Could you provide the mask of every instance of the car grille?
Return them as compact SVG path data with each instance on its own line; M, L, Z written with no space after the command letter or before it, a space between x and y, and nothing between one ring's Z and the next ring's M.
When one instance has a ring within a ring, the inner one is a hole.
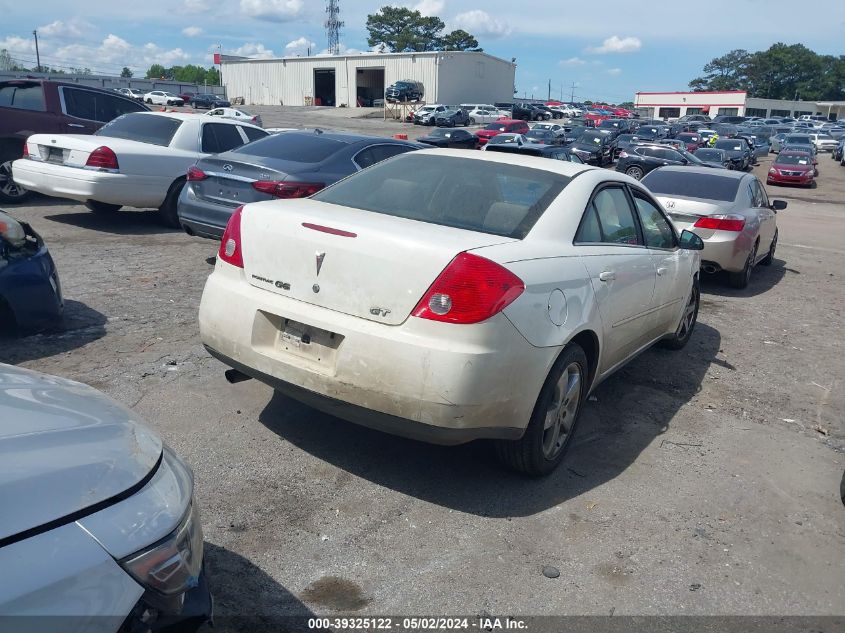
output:
M800 176L805 172L797 171L793 171L781 170L781 174L787 176Z

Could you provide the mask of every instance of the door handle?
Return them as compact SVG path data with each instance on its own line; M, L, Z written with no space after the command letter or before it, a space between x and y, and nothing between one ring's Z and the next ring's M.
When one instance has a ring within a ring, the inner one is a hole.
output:
M662 276L668 272L668 268L666 267L660 267L658 268L657 269L657 274Z
M607 282L615 279L616 276L614 271L604 271L599 274L599 281Z
M81 124L69 123L68 122L68 127L80 128L84 128L85 126Z

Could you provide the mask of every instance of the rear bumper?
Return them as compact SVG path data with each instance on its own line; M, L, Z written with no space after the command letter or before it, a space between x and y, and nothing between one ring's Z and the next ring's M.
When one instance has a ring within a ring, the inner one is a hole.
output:
M83 202L90 200L111 204L147 208L157 208L164 200L169 182L163 182L157 178L131 177L125 174L103 172L25 159L19 159L12 164L13 174L15 181L26 188L50 196L66 198Z
M230 207L209 202L197 197L189 182L181 192L177 208L177 213L180 223L188 233L212 239L221 239L227 224L234 212L236 207Z
M751 236L745 233L694 228L691 223L679 222L674 219L673 223L679 231L687 229L701 237L704 243L704 248L701 253L702 268L706 271L711 265L718 270L725 270L731 272L738 272L742 271L753 244L753 240Z
M13 261L10 265L0 270L0 299L5 300L11 310L20 332L31 332L54 324L61 319L64 306L59 278L55 265L46 247L42 247L36 254L25 259Z
M329 310L254 287L246 281L243 271L218 260L214 273L207 280L199 310L200 337L210 353L228 365L314 407L350 421L398 435L441 444L456 444L480 438L517 438L522 435L547 372L558 349L532 347L503 314L476 325L453 325L409 317L402 325L391 326ZM335 348L310 347L300 352L286 351L281 333L286 319L333 336Z

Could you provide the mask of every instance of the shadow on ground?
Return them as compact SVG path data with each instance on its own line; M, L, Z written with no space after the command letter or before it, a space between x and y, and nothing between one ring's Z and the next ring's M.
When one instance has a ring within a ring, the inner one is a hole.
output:
M601 385L585 408L575 440L562 466L548 477L536 481L504 470L495 460L490 442L480 442L454 447L435 446L379 433L326 415L276 393L258 417L265 426L299 448L339 468L377 484L438 505L481 516L504 517L533 515L584 493L622 474L637 458L644 449L666 431L675 413L699 391L701 382L719 350L721 338L717 330L699 322L688 346L680 352L650 349Z
M235 553L206 541L204 545L205 568L211 592L214 599L214 627L206 626L202 628L203 633L237 632L252 633L296 633L309 630L308 619L315 617L314 613L295 596L249 560Z
M734 288L730 285L727 273L723 272L710 275L706 274L701 274L701 291L708 294L727 297L750 297L762 294L772 289L788 274L801 274L796 269L786 267L786 262L776 257L770 266L756 265L752 271L751 278L747 287L743 289Z
M16 337L0 336L0 362L15 364L61 354L81 347L104 336L106 332L105 327L107 320L106 316L83 303L72 300L65 300L63 321L55 327L39 333Z
M89 230L119 235L148 235L178 233L183 231L163 226L158 211L154 210L131 210L127 209L107 214L98 214L90 212L81 207L81 212L63 213L45 216L45 220L48 220Z

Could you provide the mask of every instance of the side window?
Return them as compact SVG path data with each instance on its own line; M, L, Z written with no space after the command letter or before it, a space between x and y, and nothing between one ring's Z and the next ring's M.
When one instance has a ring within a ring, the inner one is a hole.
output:
M219 147L214 130L215 124L207 124L202 127L202 132L201 151L204 153L219 153Z
M757 185L760 191L761 207L769 207L770 203L765 187L757 180Z
M268 133L258 129L250 127L241 128L246 135L250 142L266 137Z
M44 96L41 84L27 85L7 85L0 85L0 107L4 107L35 111L45 111L46 109Z
M219 123L214 123L205 125L205 128L211 127L216 138L218 148L215 153L224 152L242 146L244 142L238 130L238 126ZM202 136L205 137L205 129Z
M393 156L404 153L412 149L412 148L400 145L375 145L361 151L355 156L354 161L363 169Z
M646 244L649 248L671 249L676 246L674 233L669 223L657 207L643 195L635 191L633 195L643 230Z
M74 117L87 120L96 120L96 93L90 91L64 87L60 89L64 98L65 110L68 115Z
M657 150L649 147L639 148L635 149L635 152L641 155L646 157L657 158Z
M596 212L594 207L591 203L585 212L575 238L575 243L600 243L602 240L601 229L598 222Z
M757 208L768 206L767 198L759 182L756 179L750 183L752 205Z
M598 192L594 197L592 203L595 209L602 236L602 242L611 244L634 245L641 245L634 216L625 191L619 187L606 187Z
M138 103L132 100L105 95L97 95L96 100L97 105L95 113L97 121L108 122L126 113L143 111L146 109Z

